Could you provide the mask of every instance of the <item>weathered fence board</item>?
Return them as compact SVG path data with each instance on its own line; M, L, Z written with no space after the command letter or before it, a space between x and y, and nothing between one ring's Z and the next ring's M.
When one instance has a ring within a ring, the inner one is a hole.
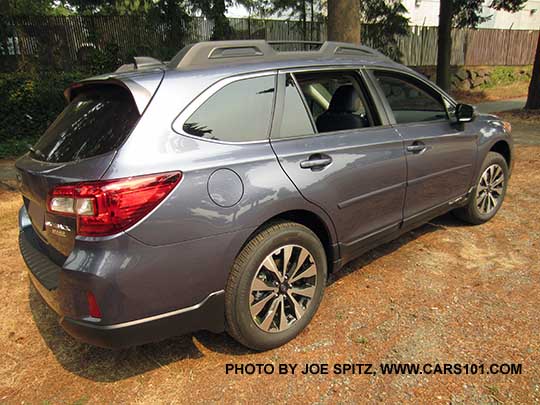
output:
M97 48L113 47L121 59L125 60L137 54L144 54L167 60L185 44L213 38L213 22L197 16L189 21L157 21L145 16L74 16L64 17L24 16L0 20L0 67L6 65L2 60L15 61L14 66L20 66L20 61L26 58L39 58L43 65L52 68L68 69L84 64L85 53ZM538 31L480 29L482 30L453 30L452 65L525 65L533 63L538 36ZM231 39L299 40L322 41L326 39L326 26L324 22L304 23L300 21L244 19L230 18L229 22L232 30ZM414 26L408 36L398 37L398 44L402 54L402 62L411 66L431 66L437 63L437 28Z

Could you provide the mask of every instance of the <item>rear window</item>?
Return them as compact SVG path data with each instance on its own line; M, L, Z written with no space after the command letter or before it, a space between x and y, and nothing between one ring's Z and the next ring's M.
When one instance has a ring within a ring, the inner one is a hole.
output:
M91 157L110 152L120 146L134 127L139 117L136 105L128 91L116 86L107 86L92 89L75 97L43 135L33 148L33 156L37 159L49 162L67 162Z

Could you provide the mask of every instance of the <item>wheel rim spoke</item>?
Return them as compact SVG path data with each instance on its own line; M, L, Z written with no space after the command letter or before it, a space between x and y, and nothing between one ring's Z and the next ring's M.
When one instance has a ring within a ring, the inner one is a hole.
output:
M279 306L280 300L281 302L280 297L275 297L270 306L260 326L263 329L267 331L269 330L276 315L278 304Z
M483 204L485 200L487 197L486 193L485 195L484 193L481 198L478 200L477 207L482 210L483 210Z
M266 305L272 298L275 298L275 294L269 294L264 298L251 305L251 313L253 317L257 317L262 310Z
M489 196L491 204L491 209L495 208L495 207L497 204L497 200L494 198L492 194L489 195Z
M290 279L293 280L295 276L299 269L302 267L309 255L309 252L305 249L301 248L300 254L299 255L294 269L290 275Z
M304 271L301 273L296 275L295 277L291 278L290 283L292 284L303 278L307 278L312 277L316 275L316 266L313 264Z
M499 186L502 186L502 184L504 181L504 176L501 176L497 178L492 182L492 188Z
M287 329L288 325L288 322L287 317L285 311L285 304L284 297L280 295L281 300L280 301L280 310L279 327L279 331Z
M272 256L273 255L269 255L265 260L262 265L273 274L278 279L276 280L282 281L283 279L282 275L278 269L278 268L275 261Z
M287 275L287 271L289 263L290 263L291 257L293 251L293 247L291 246L287 246L283 248L283 255L282 274L283 278Z
M258 278L255 278L252 285L252 291L262 291L260 292L268 291L277 292L277 287L268 285L262 280Z
M290 294L287 294L288 299L290 300L293 305L295 314L297 320L301 318L305 311L303 307L301 305L296 299L296 298L292 296L292 294L288 293Z
M293 294L299 295L310 298L313 298L316 288L311 286L310 287L300 288L291 288L290 292Z

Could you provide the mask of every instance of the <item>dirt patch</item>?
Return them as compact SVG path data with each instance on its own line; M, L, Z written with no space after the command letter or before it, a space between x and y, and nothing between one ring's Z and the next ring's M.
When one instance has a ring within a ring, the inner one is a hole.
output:
M515 167L506 202L498 216L490 223L477 227L467 226L447 215L363 256L332 277L319 312L304 333L288 345L265 353L253 353L238 345L226 335L200 333L121 351L108 351L78 343L63 332L55 317L29 285L24 264L17 248L17 211L21 201L17 194L0 190L0 272L2 276L0 287L1 322L0 335L0 403L177 403L190 401L249 402L266 400L274 402L291 401L326 403L348 403L368 401L450 403L531 403L540 401L540 253L540 209L540 147L518 147ZM378 364L382 362L523 363L523 375L381 375L279 375L245 376L224 374L227 363L281 363L349 362Z
M497 113L497 115L508 121L515 123L521 124L525 124L534 125L537 129L540 122L540 110L530 110L521 109L517 110L513 110L502 112Z
M528 94L529 83L521 81L522 82L517 82L507 85L500 85L482 89L475 89L468 91L452 91L452 96L457 100L464 103L475 104L497 101L506 100L510 98L517 98L526 97Z
M540 133L539 129L540 121L540 110L527 110L522 109L518 110L513 110L496 113L498 116L512 124L514 141L518 144L525 145L540 145Z

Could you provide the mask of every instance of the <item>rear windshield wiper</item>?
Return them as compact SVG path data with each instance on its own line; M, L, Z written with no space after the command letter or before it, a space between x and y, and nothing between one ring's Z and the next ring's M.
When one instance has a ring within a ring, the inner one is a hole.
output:
M27 144L27 149L33 154L39 158L45 161L47 157L41 152L33 147L32 145Z

